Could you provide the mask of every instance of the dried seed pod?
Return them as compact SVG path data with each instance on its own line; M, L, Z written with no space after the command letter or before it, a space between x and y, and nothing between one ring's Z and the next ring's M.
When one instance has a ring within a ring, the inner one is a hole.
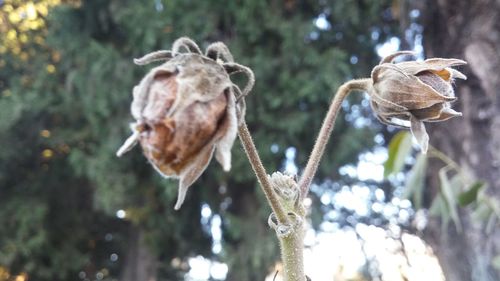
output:
M187 190L206 168L215 150L217 160L227 172L231 167L231 149L237 135L238 115L243 115L241 103L236 102L235 90L242 92L231 81L224 62L217 61L217 50L223 46L225 52L229 52L221 42L209 49L214 58L202 55L194 42L186 38L181 38L175 42L172 51L157 51L135 61L139 64L146 64L153 61L168 60L163 64L152 69L133 90L132 114L137 122L131 124L132 134L118 151L116 155L121 156L139 142L146 157L158 172L166 177L179 178L179 192L175 209L179 209L183 203ZM242 69L250 71L249 80L251 84L245 94L247 94L253 84L253 73L245 67L238 65ZM179 53L182 48L188 49L188 53Z
M455 116L460 116L462 114L451 109L451 102L456 100L452 85L455 78L466 79L466 76L451 67L466 64L466 62L458 59L449 59L435 58L422 61L413 61L392 63L397 56L412 54L412 52L403 51L384 58L379 65L374 68L371 75L373 85L368 91L371 98L371 106L378 119L383 123L410 129L417 140L423 152L427 151L429 138L423 122L435 122L444 121Z

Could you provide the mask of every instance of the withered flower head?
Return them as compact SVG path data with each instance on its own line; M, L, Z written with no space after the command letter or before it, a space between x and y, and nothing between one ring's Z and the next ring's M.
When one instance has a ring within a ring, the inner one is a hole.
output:
M394 63L394 59L399 56L412 54L414 52L402 51L384 58L379 65L374 68L371 75L373 85L368 92L371 98L371 106L378 119L383 123L409 129L417 140L423 153L427 152L429 138L423 122L435 122L444 121L452 117L462 115L451 108L451 102L456 100L452 85L455 78L466 79L465 75L450 67L466 64L464 60L454 59L433 58L422 61L409 61Z
M139 142L147 159L160 174L166 177L179 178L179 190L175 209L179 209L183 203L187 190L206 168L215 150L215 157L226 172L231 169L231 148L237 135L238 119L243 118L244 110L243 97L251 90L254 81L252 71L248 68L233 62L233 58L224 44L220 43L210 44L204 56L193 41L187 38L180 38L174 43L171 51L156 51L134 61L136 64L143 65L155 61L167 61L152 69L133 90L133 101L131 107L131 112L136 121L130 125L133 134L129 137L118 151L116 155L121 156ZM248 82L242 92L230 79L230 73L244 72L247 76ZM181 53L181 48L188 52Z

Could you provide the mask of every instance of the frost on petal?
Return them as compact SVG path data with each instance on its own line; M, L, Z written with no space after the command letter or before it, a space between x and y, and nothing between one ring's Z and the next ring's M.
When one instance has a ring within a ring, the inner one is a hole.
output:
M428 135L425 128L424 123L414 116L412 115L410 118L411 125L410 130L411 128L411 132L416 139L421 148L422 153L426 153L428 149L429 136Z
M237 134L237 123L235 97L231 92L228 92L226 96L228 97L228 101L225 122L224 126L228 127L224 129L224 134L221 136L216 145L216 159L222 166L224 171L228 172L231 167L231 149L236 138Z
M179 210L183 203L188 189L201 175L208 165L212 156L214 149L214 144L208 144L196 157L190 165L186 169L182 171L180 175L180 179L178 191L178 197L174 209Z

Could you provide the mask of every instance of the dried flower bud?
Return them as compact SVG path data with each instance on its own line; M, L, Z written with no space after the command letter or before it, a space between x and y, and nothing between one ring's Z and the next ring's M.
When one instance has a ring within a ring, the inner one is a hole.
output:
M461 116L461 114L452 109L450 102L456 100L452 85L455 78L466 79L466 76L451 67L466 64L466 62L458 59L449 59L435 58L422 61L413 61L392 63L397 56L412 54L412 52L403 51L384 58L379 65L374 68L371 75L373 86L368 92L371 98L371 106L378 119L383 123L405 128L410 128L412 133L417 140L423 153L427 151L429 138L423 122L435 122L444 121L452 117Z
M181 40L182 47L196 53L177 53L177 51L161 51L150 54L135 63L142 64L161 59L169 60L165 63L152 69L134 89L131 110L133 116L137 121L131 124L132 135L116 153L119 157L139 142L146 157L158 172L166 177L180 178L179 191L175 209L179 209L183 203L187 190L206 168L215 150L217 160L227 172L231 167L231 148L237 135L238 118L236 112L242 110L237 104L234 89L238 89L231 81L223 63L199 53L196 44L189 39L181 38L174 43L174 48Z
M293 176L288 175L280 172L274 172L272 175L268 176L269 180L277 194L283 198L290 201L295 201L299 195L300 190L296 181Z

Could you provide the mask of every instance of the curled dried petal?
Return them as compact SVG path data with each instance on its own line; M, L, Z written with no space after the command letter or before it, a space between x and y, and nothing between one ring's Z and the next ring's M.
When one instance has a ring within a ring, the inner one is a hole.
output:
M235 139L237 135L237 129L238 123L236 111L236 107L235 98L233 94L227 92L228 103L227 112L227 116L223 125L221 125L225 127L222 131L226 132L218 137L218 141L216 145L217 149L216 155L216 159L222 166L224 171L228 172L231 168L231 149L233 145Z
M379 64L390 63L392 63L394 59L400 56L407 55L415 56L416 54L416 52L412 51L400 51L393 54L383 58Z
M462 116L462 113L456 111L451 108L450 108L444 107L446 108L443 108L438 118L426 120L428 122L436 122L445 121L453 117L457 117Z
M179 210L183 203L188 189L200 176L209 164L211 158L214 151L213 145L209 145L200 151L196 157L192 162L190 166L181 173L178 191L178 197L174 209Z
M424 125L422 121L419 120L419 119L412 115L410 118L411 126L411 132L412 134L416 139L420 146L422 153L426 153L428 149L428 147L429 137L427 133Z
M451 68L446 69L449 71L450 71L451 75L452 80L453 79L457 78L459 79L466 80L467 78L468 77L459 71Z

